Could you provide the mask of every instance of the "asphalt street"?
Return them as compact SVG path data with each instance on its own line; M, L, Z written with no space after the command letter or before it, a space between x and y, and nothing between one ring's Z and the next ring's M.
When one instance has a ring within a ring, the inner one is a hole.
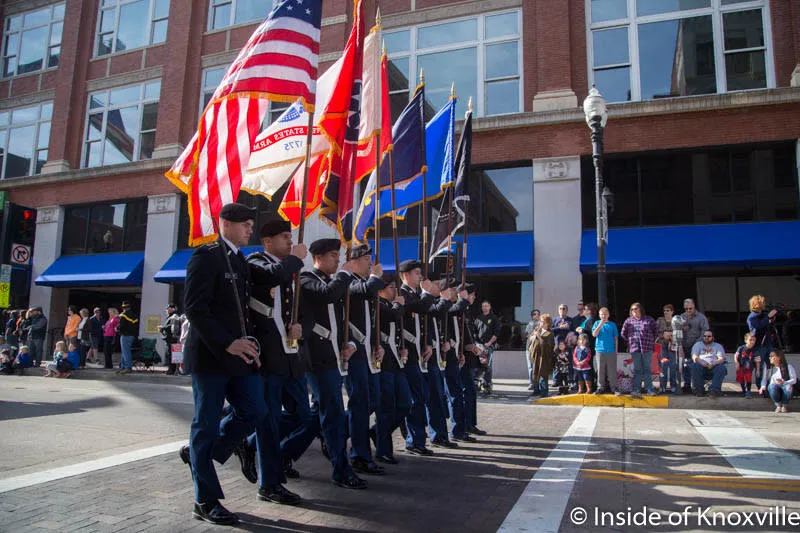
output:
M479 404L479 422L490 434L455 450L437 450L434 457L422 458L405 454L398 434L396 441L398 464L384 477L370 477L367 491L346 491L329 483L330 468L315 443L296 465L303 477L288 486L305 499L301 507L289 508L256 501L254 487L242 477L235 459L217 468L226 494L225 505L243 518L237 529L251 531L491 532L508 531L793 531L800 531L800 414L774 415L764 401L765 411L719 411L530 405L522 382L508 381L497 384L497 397ZM187 439L192 410L191 390L184 381L153 383L130 381L61 380L13 376L0 379L0 514L0 531L159 532L221 530L190 518L193 493L190 473L177 457L176 448Z

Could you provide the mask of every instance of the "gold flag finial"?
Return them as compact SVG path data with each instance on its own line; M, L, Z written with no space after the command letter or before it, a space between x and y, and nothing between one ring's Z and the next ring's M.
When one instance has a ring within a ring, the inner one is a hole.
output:
M468 111L471 112L473 111L473 108L472 97L470 97L468 103Z
M375 22L377 26L381 26L381 21L380 8L378 5L376 12L376 17Z
M452 81L451 88L451 99L455 99L456 97L455 87L455 83L453 82Z
M422 67L420 70L420 83L421 85L425 83L424 70Z

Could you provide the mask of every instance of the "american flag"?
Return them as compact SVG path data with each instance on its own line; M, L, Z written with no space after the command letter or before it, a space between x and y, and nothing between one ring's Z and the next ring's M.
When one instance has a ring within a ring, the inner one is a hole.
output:
M291 102L301 99L309 110L313 110L315 99L321 17L321 0L283 0L275 6L265 21L258 27L229 68L201 116L197 133L166 175L180 189L189 196L190 245L195 246L213 240L215 236L213 222L223 205L236 201L251 152L251 147L259 132L270 101Z

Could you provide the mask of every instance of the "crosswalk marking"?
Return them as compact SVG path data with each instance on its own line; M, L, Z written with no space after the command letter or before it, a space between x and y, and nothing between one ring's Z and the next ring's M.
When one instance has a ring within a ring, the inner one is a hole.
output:
M800 480L800 458L776 445L771 442L755 430L748 427L739 421L721 412L707 413L699 411L689 411L689 421L694 427L719 454L724 457L740 475L750 478L762 478Z
M585 454L589 447L600 412L599 407L584 407L556 446L531 480L501 526L498 531L511 533L533 531L537 533L554 533L558 531L577 476L582 466Z
M91 472L121 465L132 462L178 451L182 445L188 444L186 440L182 440L107 457L43 471L0 480L0 494L22 488Z

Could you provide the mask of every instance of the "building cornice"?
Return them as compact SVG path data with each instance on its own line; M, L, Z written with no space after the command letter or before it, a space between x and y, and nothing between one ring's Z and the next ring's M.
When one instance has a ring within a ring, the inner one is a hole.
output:
M613 124L614 120L652 116L659 116L682 113L692 113L747 108L761 106L800 103L800 87L747 91L636 102L615 103L608 105L609 123ZM581 122L586 122L582 108L562 110L521 113L509 115L478 118L474 120L473 127L475 131L490 131Z
M122 164L72 170L22 178L15 178L0 181L0 190L9 190L43 186L56 184L61 185L72 184L78 182L89 181L93 179L132 174L144 174L152 172L166 172L174 162L174 158L161 158Z

